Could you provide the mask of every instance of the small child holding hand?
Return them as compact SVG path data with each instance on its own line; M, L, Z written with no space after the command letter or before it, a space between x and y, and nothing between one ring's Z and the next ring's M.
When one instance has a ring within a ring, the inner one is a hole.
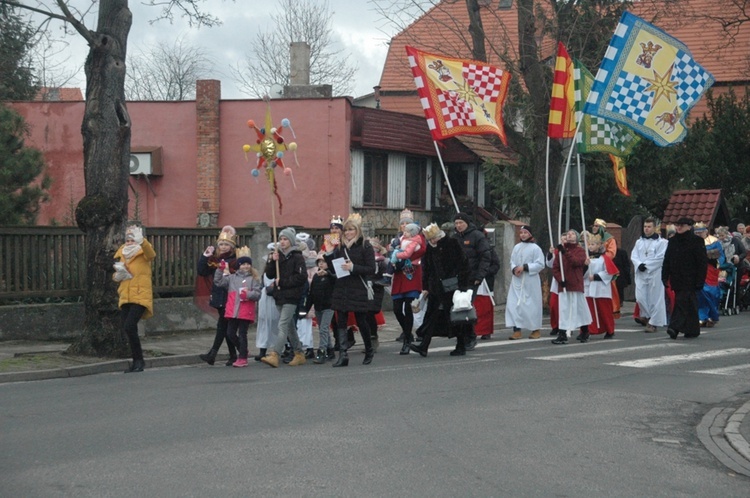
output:
M262 284L259 275L253 267L249 248L243 247L238 250L235 264L238 269L235 273L231 274L229 267L224 261L216 271L214 277L214 285L220 287L227 288L228 292L224 318L228 319L227 340L232 342L239 351L238 359L231 366L236 367L247 367L248 349L247 332L250 325L256 321L256 303L261 297Z

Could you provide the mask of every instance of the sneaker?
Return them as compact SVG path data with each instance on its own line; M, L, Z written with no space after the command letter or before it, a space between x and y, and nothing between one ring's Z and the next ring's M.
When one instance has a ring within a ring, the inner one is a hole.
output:
M312 359L316 357L315 352L313 348L307 348L305 354L305 358L308 359Z
M247 367L248 363L247 359L243 358L239 358L231 365L234 367L240 368L245 367Z

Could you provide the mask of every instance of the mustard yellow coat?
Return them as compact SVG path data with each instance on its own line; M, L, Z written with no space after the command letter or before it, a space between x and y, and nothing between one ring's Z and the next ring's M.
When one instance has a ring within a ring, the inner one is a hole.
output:
M125 245L120 246L115 255L115 260L123 262L133 278L121 281L118 288L119 300L118 307L121 308L124 304L131 303L138 304L147 308L141 319L150 318L153 314L152 270L151 265L156 255L152 245L148 241L144 239L141 245L142 251L129 261L123 256L123 249Z

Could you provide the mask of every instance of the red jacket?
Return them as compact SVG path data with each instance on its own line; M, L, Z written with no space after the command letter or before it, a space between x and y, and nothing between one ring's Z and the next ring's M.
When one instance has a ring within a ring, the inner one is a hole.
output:
M559 286L559 293L564 292L562 285L563 280L562 275L564 271L565 290L575 292L584 292L584 287L583 276L586 257L586 253L584 249L576 243L565 243L562 257L563 261L563 270L560 269L560 259L559 252L556 248L553 266L553 275Z

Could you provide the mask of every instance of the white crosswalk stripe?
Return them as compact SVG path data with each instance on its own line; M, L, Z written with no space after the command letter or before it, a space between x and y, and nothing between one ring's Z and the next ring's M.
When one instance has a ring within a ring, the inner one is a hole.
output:
M537 357L530 357L529 359L548 361L559 361L573 359L579 359L589 357L625 353L636 351L659 349L663 348L682 347L680 344L673 342L666 342L664 343L655 344L644 346L637 346L603 350L597 351L591 351L551 356ZM611 340L606 344L611 344L617 342L616 340ZM596 343L597 345L601 343Z
M638 368L645 368L675 364L693 361L698 361L713 358L735 355L747 354L750 353L750 349L744 348L730 348L730 349L700 352L696 353L664 356L659 357L620 362L608 363L606 364L611 365Z
M729 367L701 370L695 370L690 372L695 373L699 373L715 375L722 375L729 376L734 375L738 372L745 370L750 370L750 364L746 364L744 365L740 365Z

